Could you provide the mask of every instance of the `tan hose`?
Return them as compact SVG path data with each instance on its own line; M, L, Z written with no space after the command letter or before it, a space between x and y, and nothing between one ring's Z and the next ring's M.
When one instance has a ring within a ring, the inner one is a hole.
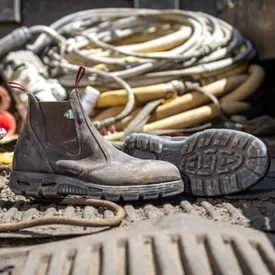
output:
M155 130L164 129L172 129L193 127L195 125L205 123L210 121L220 116L220 111L215 105L211 104L187 111L161 120L153 123L146 124L143 129L143 132L150 132ZM230 115L242 113L247 111L252 108L249 103L241 102L230 102L226 103L222 103L222 107L226 113ZM118 132L104 137L108 140L113 141L119 140L124 137L124 132Z
M123 110L124 106L113 106L115 107L110 107L103 110L101 109L96 109L94 110L98 111L102 110L98 114L93 117L93 120L96 121L101 121L107 118L116 116L117 115Z
M146 132L153 131L151 130L165 129L180 128L189 127L195 124L205 122L213 119L219 116L219 109L212 104L211 105L198 108L176 115L145 125L143 130ZM249 69L249 76L245 82L236 89L227 95L221 98L220 102L223 104L228 102L241 101L245 99L255 92L260 86L264 79L264 71L260 66L256 65L252 65ZM231 108L228 114L232 114ZM233 112L234 114L239 113L237 112Z
M249 68L248 64L239 65L235 65L235 64L228 67L200 74L194 75L193 78L196 81L200 82L202 86L212 83L221 79L230 77L242 74L247 74L248 72L248 68Z
M186 128L191 127L197 124L200 124L208 122L220 116L220 110L213 104L211 104L187 111L158 121L145 125L143 129L144 132L149 132L154 130L165 129L169 129ZM248 103L233 102L231 103L226 103L222 104L223 109L227 114L231 115L239 113L242 113L247 110L250 106Z
M265 75L264 71L262 67L258 65L251 65L249 68L249 78L239 87L232 92L225 96L221 98L221 102L241 101L247 98L253 94L254 92L258 90L264 80L265 76Z
M118 114L122 111L123 107L124 106L115 106L104 110L93 118L94 121L101 121L107 118L116 116ZM124 129L134 117L138 114L141 109L142 108L135 108L130 114L130 115L126 117L117 123L115 124L116 130L120 131Z
M184 87L183 82L174 80L176 81L156 85L152 85L144 87L133 88L134 93L137 105L142 104L161 98L168 98L172 96L178 90L183 91ZM120 105L125 105L127 102L127 95L125 90L117 90L115 91L111 91L102 93L97 100L96 107L103 108Z
M159 106L156 110L152 115L149 122L159 120L188 110L192 109L201 105L209 102L211 100L207 96L197 91L193 91L195 92L188 93L178 97L174 100L166 104ZM210 84L203 87L204 90L218 97L219 97L238 87L247 80L247 75L239 75L237 76L231 77L220 80Z
M159 106L149 119L149 123L171 116L175 114L183 112L199 106L210 101L208 97L199 92L192 92L179 97L172 101L163 105ZM221 80L205 86L203 88L208 92L218 97L236 88L242 84L247 79L248 75L240 75ZM96 115L95 120L102 120L116 115L122 110L122 106L114 106L116 107L111 107L102 112L97 116ZM116 124L116 130L119 131L123 130L128 124L136 115L140 109L139 107L128 116L124 119L120 123Z
M12 231L27 228L38 226L53 224L58 224L78 226L93 227L111 227L118 226L121 222L125 216L124 209L120 206L112 202L108 201L91 199L81 198L65 198L58 204L67 205L80 205L100 207L105 207L115 213L115 216L111 218L97 219L83 219L62 217L58 216L50 217L44 217L31 220L27 221L23 221L11 223L0 224L0 232Z
M137 108L133 110L130 115L126 117L119 122L115 124L116 130L119 131L123 131L124 128L131 122L134 117L136 117L136 115L140 112L141 108Z
M213 104L211 104L187 111L155 122L147 124L143 127L143 132L150 132L155 130L164 129L187 128L199 124L207 122L216 118L220 116L220 112L218 108ZM225 112L230 115L241 113L249 109L250 107L249 103L239 102L235 102L232 100L240 101L248 97L256 91L260 86L264 79L264 71L260 66L256 65L252 65L249 69L249 76L245 82L231 93L221 98L221 104ZM119 132L112 135L106 137L107 139L112 141L121 139L123 136L123 132Z
M129 51L134 51L142 53L146 53L155 52L165 51L175 47L183 43L190 37L192 33L192 29L188 26L183 26L180 30L167 35L163 36L159 38L155 39L145 42L127 46L119 46L118 48Z
M174 32L155 39L150 40L142 43L140 43L129 45L118 46L118 49L137 52L142 53L146 53L157 52L166 51L179 45L184 43L191 35L192 33L192 29L188 26L184 26L179 30ZM105 56L109 55L109 51L105 51L101 52L97 52L95 53L99 56ZM90 54L93 51L89 51Z

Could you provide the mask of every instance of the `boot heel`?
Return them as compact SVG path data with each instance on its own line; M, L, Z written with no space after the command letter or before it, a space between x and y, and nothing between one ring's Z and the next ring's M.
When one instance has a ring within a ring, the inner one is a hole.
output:
M13 172L12 170L8 185L11 190L16 194L20 195L24 195L23 189L21 187L20 189L20 184L17 178L16 172Z
M38 173L24 172L12 171L10 179L8 184L10 188L15 194L20 195L24 195L34 197L59 197L57 194L57 185L52 175L47 175Z

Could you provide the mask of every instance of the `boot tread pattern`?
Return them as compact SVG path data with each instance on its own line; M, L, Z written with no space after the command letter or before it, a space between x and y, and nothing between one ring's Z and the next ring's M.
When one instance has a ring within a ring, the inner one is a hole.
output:
M126 141L125 148L126 153L136 157L168 161L176 165L179 169L184 179L186 191L198 196L213 196L229 194L244 190L254 185L262 179L268 171L269 165L269 158L266 147L261 140L246 133L232 130L222 129L212 129L197 133L182 141L178 141L166 140L159 137L145 134L140 134L134 135ZM135 141L139 139L138 143ZM155 150L156 146L158 150Z
M155 199L175 195L183 192L183 188L182 180L145 185L131 186L108 186L84 182L78 179L54 174L45 174L30 172L26 172L12 171L9 185L11 189L15 194L33 197L36 198L40 197L43 198L61 198L70 195L77 195L97 199L105 199L113 201L117 201L121 200L128 201L136 200L140 199L144 200Z

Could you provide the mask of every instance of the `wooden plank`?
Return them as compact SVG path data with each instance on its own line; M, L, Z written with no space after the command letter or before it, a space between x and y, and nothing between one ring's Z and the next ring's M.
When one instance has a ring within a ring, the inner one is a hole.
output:
M227 8L221 13L220 17L240 30L243 35L254 43L257 49L262 60L266 59L270 59L275 57L274 37L275 31L275 11L274 0L239 0L234 6L233 8Z

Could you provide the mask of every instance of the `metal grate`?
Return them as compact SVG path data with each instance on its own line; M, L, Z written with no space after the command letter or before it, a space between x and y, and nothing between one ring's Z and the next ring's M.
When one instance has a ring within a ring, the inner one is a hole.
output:
M128 274L135 275L143 274L162 275L210 275L214 274L229 275L247 274L256 275L275 274L275 251L262 233L252 233L247 229L241 234L233 231L223 233L212 228L215 223L205 224L204 234L200 232L191 233L188 225L191 220L187 220L185 228L171 230L163 225L157 230L152 226L148 228L148 222L135 230L130 231L122 229L97 235L73 239L69 242L59 242L55 244L42 245L32 248L16 249L0 253L0 264L2 268L10 268L13 275L19 274L26 275L69 275L99 274L103 275L118 274L124 275ZM180 218L174 217L181 223Z

